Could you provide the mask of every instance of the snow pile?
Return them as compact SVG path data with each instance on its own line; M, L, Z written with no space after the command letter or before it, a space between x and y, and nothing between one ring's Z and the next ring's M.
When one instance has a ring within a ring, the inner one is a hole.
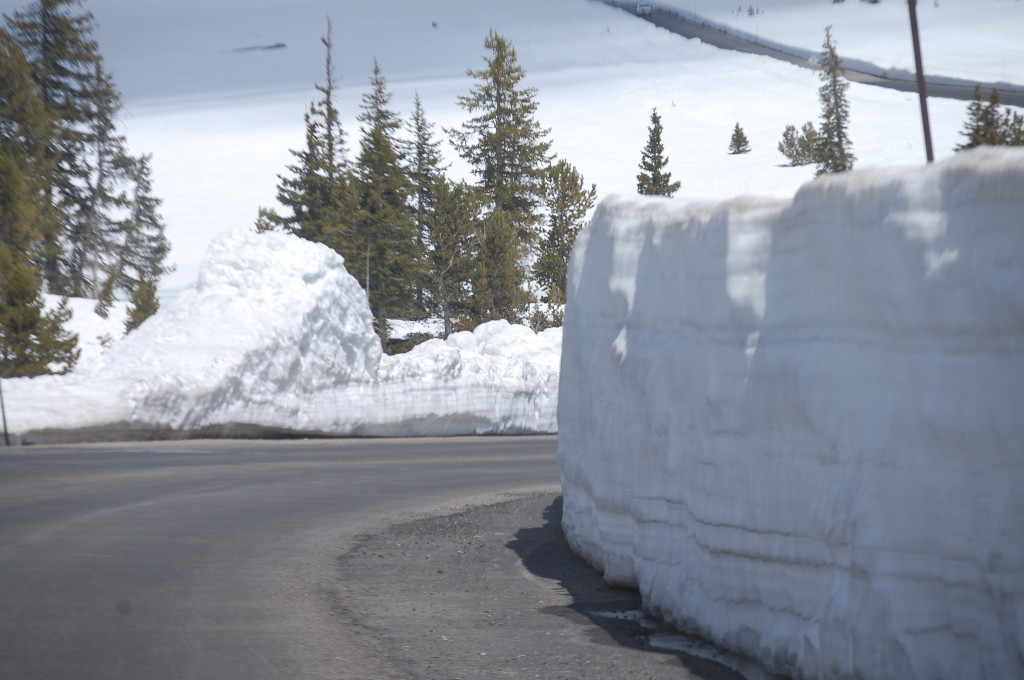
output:
M982 149L924 169L860 172L811 182L790 201L744 199L712 205L630 198L607 199L576 244L571 269L559 405L559 456L565 500L564 525L571 544L613 582L638 585L648 608L727 647L758 658L772 669L808 678L1024 678L1024 324L1024 151Z
M535 334L528 329L497 321L421 346L406 355L383 357L363 291L345 269L343 260L329 249L288 235L237 230L219 237L211 245L196 282L172 304L100 354L85 357L72 375L5 381L9 426L21 441L148 436L291 433L395 435L554 432L560 331Z

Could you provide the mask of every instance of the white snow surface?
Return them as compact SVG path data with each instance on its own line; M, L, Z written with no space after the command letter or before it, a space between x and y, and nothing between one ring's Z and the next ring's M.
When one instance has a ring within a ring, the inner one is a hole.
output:
M405 355L383 356L363 290L344 268L343 259L328 248L288 235L237 229L214 239L194 284L135 331L103 348L93 347L70 375L4 381L8 425L20 442L216 434L441 435L493 433L555 432L560 328L539 333L503 322L488 322L474 330L423 343ZM81 316L95 326L97 317L88 310Z
M979 149L925 168L863 171L811 181L790 200L745 198L716 204L619 196L604 201L574 247L564 331L559 408L559 457L564 496L564 527L570 543L612 582L639 586L646 607L729 648L753 656L774 670L805 678L1024 678L1024 262L1024 150Z

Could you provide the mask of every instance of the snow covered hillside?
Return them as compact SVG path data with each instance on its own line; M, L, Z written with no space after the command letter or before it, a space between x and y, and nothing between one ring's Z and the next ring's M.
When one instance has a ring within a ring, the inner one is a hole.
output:
M771 668L806 678L1024 678L1024 443L1024 150L979 149L926 168L867 171L820 179L804 186L791 201L746 199L704 204L622 197L606 200L574 248L564 338L559 410L559 456L565 500L564 526L571 544L613 582L638 585L648 608L727 647L755 656Z
M498 321L420 345L405 355L383 357L363 290L345 269L342 259L326 247L277 233L258 234L244 229L226 233L213 242L194 285L128 336L112 342L105 351L95 342L72 374L3 381L8 421L16 441L31 442L168 436L288 434L369 435L448 435L452 434L554 432L561 329L535 334L530 329ZM78 321L99 319L87 309Z

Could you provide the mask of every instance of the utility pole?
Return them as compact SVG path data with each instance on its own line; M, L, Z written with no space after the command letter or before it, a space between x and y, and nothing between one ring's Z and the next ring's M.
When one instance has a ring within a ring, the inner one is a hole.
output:
M927 104L927 97L919 35L916 10L916 0L908 0L912 36L915 60L917 83L923 127L927 162L930 163L934 161Z

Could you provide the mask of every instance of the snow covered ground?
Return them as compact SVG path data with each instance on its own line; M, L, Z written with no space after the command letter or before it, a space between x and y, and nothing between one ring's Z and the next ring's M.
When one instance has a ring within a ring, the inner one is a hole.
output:
M26 442L171 436L309 434L385 436L555 432L561 329L536 334L524 327L497 321L419 345L405 355L383 356L364 294L333 250L285 234L260 234L244 228L225 233L213 242L194 285L130 334L122 338L124 311L122 306L103 325L85 301L76 301L74 330L83 338L83 358L72 374L3 381L8 423L16 441ZM105 336L117 338L105 350L98 339Z
M680 196L696 200L721 200L745 194L787 198L814 175L811 167L789 168L776 148L784 126L818 119L817 77L813 72L684 40L616 8L591 0L389 0L340 4L325 0L140 3L133 0L89 0L99 25L98 39L128 107L123 119L133 152L153 152L154 191L161 197L177 271L161 282L161 296L171 298L192 283L209 241L223 230L254 223L258 207L274 205L277 176L292 159L287 149L303 146L303 109L316 95L312 85L322 79L325 16L333 16L342 116L352 141L358 137L356 115L375 56L393 87L395 108L408 115L415 92L421 95L428 117L440 127L457 127L467 116L454 102L471 87L465 69L481 67L484 37L492 27L511 40L527 73L526 85L538 87L539 121L552 129L555 152L572 162L602 195L633 191L652 106L662 113L669 168L683 184ZM761 0L762 15L734 15L728 2L678 3L741 28L769 31L776 39L818 50L827 24L834 24L840 50L879 63L908 64L909 28L903 2L833 4L830 0ZM1021 3L1013 0L945 0L919 3L929 72L968 77L978 74L1024 83L1019 36ZM854 84L850 87L852 136L859 167L903 165L925 158L916 96ZM931 99L934 146L939 158L950 156L965 118L966 103ZM735 123L741 123L754 149L747 156L726 154ZM448 149L454 176L467 176L467 167ZM238 48L281 43L288 48L238 52ZM0 0L0 9L20 7L20 0Z
M808 678L1024 678L1024 421L1021 417L1024 372L1024 150L977 150L929 167L862 171L808 183L790 200L743 198L717 204L616 197L604 202L574 248L564 332L559 410L559 453L564 495L564 525L571 544L613 582L639 586L647 607L712 640L759 659L770 668Z

